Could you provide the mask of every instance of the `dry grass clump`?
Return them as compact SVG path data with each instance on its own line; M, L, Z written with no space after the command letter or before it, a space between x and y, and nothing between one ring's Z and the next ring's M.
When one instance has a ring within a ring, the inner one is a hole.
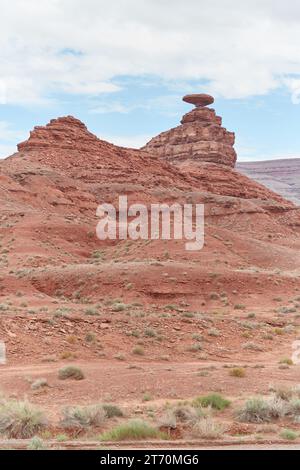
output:
M188 405L182 404L178 404L173 410L173 412L177 420L184 423L189 423L193 424L197 422L198 420L206 415L206 413L202 408L202 407L197 404L197 407L192 406L187 404Z
M234 368L229 371L229 375L233 377L240 378L244 378L246 376L246 372L244 368L240 368L240 367L238 368Z
M223 426L218 423L211 418L210 417L206 417L204 418L199 420L193 427L193 433L195 437L199 437L203 439L217 439L221 437L224 431L224 430Z
M176 416L173 409L169 409L159 418L158 423L159 427L170 429L176 429L177 425L177 421Z
M9 438L22 439L30 438L46 428L47 424L47 420L43 412L38 408L26 401L11 401L3 400L0 404L0 434L4 435Z

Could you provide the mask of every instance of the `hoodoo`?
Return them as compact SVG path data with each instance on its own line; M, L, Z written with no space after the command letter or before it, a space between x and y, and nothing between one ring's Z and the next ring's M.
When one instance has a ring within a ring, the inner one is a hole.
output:
M234 147L235 139L235 134L222 127L222 118L216 115L215 110L205 107L215 102L212 96L204 94L195 94L193 95L186 95L182 100L188 103L193 104L197 107L185 115L184 115L181 121L181 125L157 136L152 139L143 149L157 155L173 164L180 164L188 159L197 162L209 162L228 166L234 168L237 157Z

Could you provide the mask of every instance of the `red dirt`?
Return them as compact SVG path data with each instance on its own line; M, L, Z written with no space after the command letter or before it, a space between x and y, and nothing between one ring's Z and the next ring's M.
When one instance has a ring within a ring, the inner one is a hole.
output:
M296 384L299 379L299 365L283 370L277 367L281 358L290 357L299 326L300 266L300 209L276 194L232 169L210 163L198 164L189 160L174 167L145 152L123 149L97 139L76 119L69 117L53 121L48 127L35 129L28 142L21 144L18 153L0 163L0 339L6 341L8 364L0 367L1 388L6 395L21 398L25 395L45 409L55 424L62 407L69 404L86 404L110 399L131 410L139 409L144 392L150 393L155 403L170 399L185 399L210 391L219 391L235 400L257 393L267 393L269 382ZM127 194L130 202L148 203L163 202L204 202L206 209L205 248L199 252L186 252L182 241L138 241L100 242L95 235L97 205L102 202L116 203L118 195ZM57 377L57 370L72 359L85 373L86 379L79 382L60 382ZM246 365L246 379L231 378L223 365ZM29 380L46 377L50 386L40 392L32 392ZM246 342L254 342L261 349L255 352L243 348ZM132 352L137 345L143 348L144 356L138 356ZM195 335L201 335L201 348L197 349ZM122 311L115 312L118 301L123 303ZM98 258L92 256L95 251L101 252ZM92 333L92 341L87 340L88 333ZM263 364L264 369L254 367Z

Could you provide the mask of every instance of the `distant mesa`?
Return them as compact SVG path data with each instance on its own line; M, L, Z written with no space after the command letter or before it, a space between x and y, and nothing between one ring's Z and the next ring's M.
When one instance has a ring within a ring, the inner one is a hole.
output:
M183 97L183 101L190 104L194 104L197 107L204 107L210 105L214 103L214 99L211 95L205 94L189 94Z

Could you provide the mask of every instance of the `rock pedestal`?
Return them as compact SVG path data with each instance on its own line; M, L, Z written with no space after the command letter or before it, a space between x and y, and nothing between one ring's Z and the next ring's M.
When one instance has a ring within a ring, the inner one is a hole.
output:
M205 107L205 103L209 103L213 102L213 98L208 95L187 95L183 100L196 105L196 108L184 115L181 121L181 125L159 135L151 140L143 149L149 152L156 154L161 158L166 160L174 164L179 164L186 160L192 160L198 162L211 162L228 166L233 168L236 162L237 156L233 147L235 142L235 134L222 127L222 118L216 115L215 110Z

